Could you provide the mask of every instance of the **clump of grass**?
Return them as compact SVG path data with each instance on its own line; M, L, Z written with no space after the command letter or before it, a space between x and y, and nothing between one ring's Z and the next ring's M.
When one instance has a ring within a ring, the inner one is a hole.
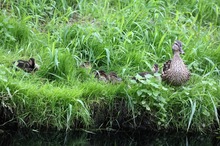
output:
M19 45L27 44L28 41L31 36L31 32L30 32L28 27L24 24L27 23L23 20L24 21L18 21L14 18L10 18L9 16L1 15L0 14L0 19L1 23L0 24L0 31L2 35L1 36L1 45L2 43L4 47L10 49L8 50L18 51L15 46L18 44Z

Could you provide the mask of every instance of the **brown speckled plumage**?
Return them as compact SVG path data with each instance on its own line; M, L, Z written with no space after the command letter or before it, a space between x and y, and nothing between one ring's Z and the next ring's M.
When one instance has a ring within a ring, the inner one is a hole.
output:
M180 54L182 54L184 53L182 49L182 44L181 42L177 40L174 44L172 48L174 54L173 59L168 61L164 64L162 73L161 78L162 76L162 81L168 82L167 83L175 86L179 86L185 83L189 80L190 76L190 73L180 56Z
M108 76L110 82L113 83L118 83L122 81L123 80L119 77L118 76L115 72L110 72Z
M119 77L118 76L115 72L110 72L108 75L105 71L101 70L97 70L95 73L95 78L96 78L101 81L114 83L118 83L122 81L123 80Z
M95 78L96 78L101 81L107 82L109 79L109 78L105 71L101 70L97 70L95 73Z

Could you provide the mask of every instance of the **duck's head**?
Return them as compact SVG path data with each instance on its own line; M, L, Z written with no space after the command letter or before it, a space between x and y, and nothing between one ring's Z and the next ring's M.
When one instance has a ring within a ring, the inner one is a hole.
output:
M32 71L36 71L39 70L40 66L36 63L34 58L30 58L28 62L30 66L28 67L34 70Z
M158 73L159 69L159 68L158 64L154 64L153 68L153 72L156 73Z
M92 67L91 63L89 62L83 62L80 66L80 67L88 69L91 69Z
M178 52L181 54L184 54L184 51L182 49L182 42L178 40L176 40L173 45L172 47L173 53Z
M28 62L31 68L34 68L35 66L35 59L34 58L30 58Z

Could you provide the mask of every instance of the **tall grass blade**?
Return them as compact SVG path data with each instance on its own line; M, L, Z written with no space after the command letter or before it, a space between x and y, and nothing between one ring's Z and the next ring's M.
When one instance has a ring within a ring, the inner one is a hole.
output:
M67 111L67 115L66 128L66 132L69 128L70 130L70 125L71 127L70 122L72 114L72 104L69 104L69 106Z
M191 125L191 124L193 117L194 114L196 109L196 100L194 103L191 98L189 99L191 106L191 113L188 124L187 131L188 132Z
M110 56L110 52L109 49L105 48L104 48L106 52L107 66L108 70L109 68L109 66L111 62Z
M217 107L215 105L215 103L214 103L212 95L208 92L210 98L212 102L215 115L216 119L216 120L219 126L219 121Z

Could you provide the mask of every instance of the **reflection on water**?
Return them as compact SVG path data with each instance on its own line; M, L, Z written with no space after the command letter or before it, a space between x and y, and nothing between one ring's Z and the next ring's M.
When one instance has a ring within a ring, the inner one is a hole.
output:
M199 135L189 135L187 136L183 134L154 134L150 132L133 133L123 132L98 132L93 134L85 132L67 132L69 133L61 132L51 132L43 133L22 131L24 132L19 132L11 134L5 132L0 135L0 145L7 146L7 145L24 146L40 146L44 145L49 146L57 146L61 145L72 146L146 146L198 146L209 146L216 145L214 146L220 145L220 142L211 136Z

